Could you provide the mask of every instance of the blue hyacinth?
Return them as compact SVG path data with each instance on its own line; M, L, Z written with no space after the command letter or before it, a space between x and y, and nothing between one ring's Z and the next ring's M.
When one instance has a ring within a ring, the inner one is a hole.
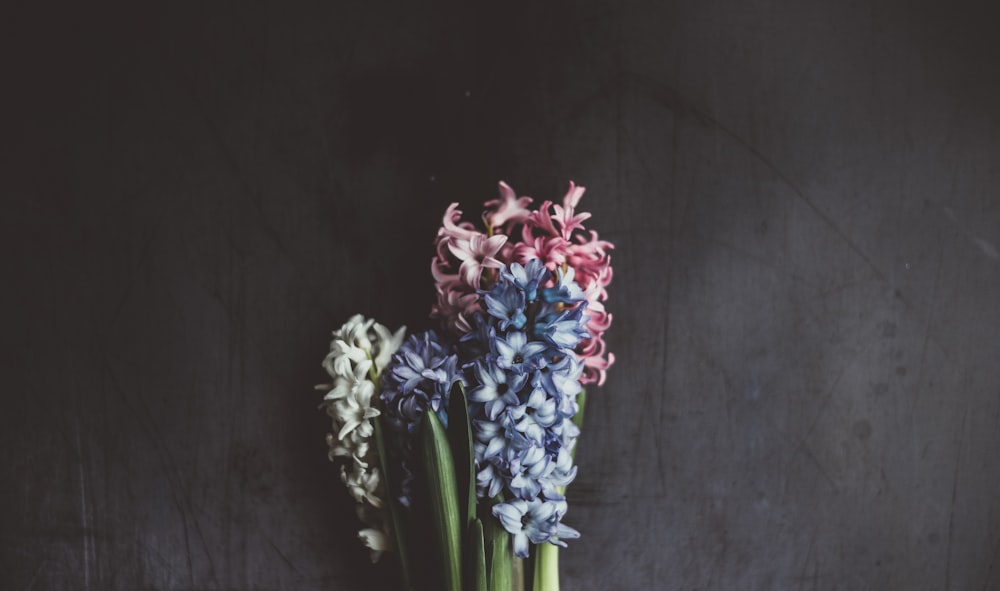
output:
M528 541L536 544L550 542L565 547L566 545L562 540L576 538L580 535L578 531L560 522L568 506L563 498L545 499L538 499L527 501L519 499L510 502L494 505L492 512L501 522L505 529L513 535L514 552L517 556L524 557L528 555Z
M528 543L559 542L580 535L560 522L567 506L559 490L569 484L577 473L571 456L579 431L571 420L578 410L576 399L581 389L579 380L583 367L573 350L582 339L590 338L586 325L584 294L573 278L573 271L559 269L555 279L538 259L523 266L514 262L500 272L494 286L480 293L485 309L473 318L473 330L464 337L461 346L469 385L468 396L475 453L477 496L490 499L502 494L506 502L495 505L494 512L509 533L514 535L516 555L528 556Z
M537 288L551 275L540 259L532 259L524 266L514 263L502 270L501 274L505 281L513 286L525 295L526 300L533 302L537 299Z
M381 398L385 406L385 417L391 432L390 445L392 453L397 456L402 472L399 500L405 506L410 506L413 477L412 464L413 454L413 435L423 415L429 410L436 413L444 426L448 424L447 410L452 388L458 382L463 381L462 373L458 369L458 359L453 347L442 342L433 330L411 335L398 349L384 374Z
M487 313L498 320L500 330L506 330L512 326L519 330L523 329L527 320L525 313L526 300L524 292L512 284L504 282L483 296L483 301L486 306Z

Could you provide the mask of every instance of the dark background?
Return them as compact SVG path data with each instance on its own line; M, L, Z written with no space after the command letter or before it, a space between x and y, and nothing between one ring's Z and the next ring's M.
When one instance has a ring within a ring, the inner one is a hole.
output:
M432 239L446 204L459 200L473 216L501 178L537 200L561 197L570 178L589 188L581 204L602 236L615 242L609 345L618 358L605 387L592 393L567 522L584 532L562 555L565 590L674 589L1000 589L1000 61L995 12L973 4L861 0L838 2L324 2L280 8L241 3L149 6L7 7L4 18L2 215L3 375L0 589L361 590L386 581L354 538L358 523L324 447L329 420L316 409L329 333L357 311L391 325L430 326Z

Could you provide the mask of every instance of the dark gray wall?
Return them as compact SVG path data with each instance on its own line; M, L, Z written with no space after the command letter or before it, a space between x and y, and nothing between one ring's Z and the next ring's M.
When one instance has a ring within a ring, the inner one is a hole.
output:
M355 541L353 509L325 455L326 417L316 409L328 332L357 310L391 325L429 326L431 241L445 204L458 199L473 213L501 178L538 199L560 197L569 178L583 184L595 227L616 244L610 346L619 358L604 388L592 393L568 522L584 533L563 555L564 589L649 589L1000 589L1000 336L1000 70L995 15L978 6L865 0L845 2L487 2L318 3L293 9L249 6L10 8L4 38L3 266L2 589L361 589L379 573Z

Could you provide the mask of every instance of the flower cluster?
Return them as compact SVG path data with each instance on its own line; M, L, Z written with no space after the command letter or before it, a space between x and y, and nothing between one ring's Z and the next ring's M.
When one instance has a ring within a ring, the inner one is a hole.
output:
M481 225L464 221L456 203L448 207L437 235L431 269L438 294L430 316L440 319L443 330L421 332L404 339L405 329L393 332L356 314L336 332L323 364L333 381L318 387L326 392L321 406L333 420L333 433L327 436L330 460L344 460L339 470L366 527L358 534L374 560L390 548L398 556L402 589L430 588L460 591L471 581L531 580L535 591L558 591L558 547L581 534L563 522L569 506L563 492L578 474L573 457L579 430L584 384L602 384L615 356L606 351L603 335L613 320L605 308L611 276L610 244L583 226L591 214L577 211L584 189L572 183L560 202L544 201L533 210L532 201L500 182L500 198L486 202ZM437 571L420 564L437 557Z
M472 318L482 307L478 293L495 283L500 269L513 262L524 265L534 259L540 260L549 271L555 272L560 268L574 271L574 279L584 294L588 311L587 329L591 337L578 344L576 352L584 365L580 382L603 384L607 369L614 361L614 355L606 351L603 334L611 324L612 316L605 310L606 288L612 277L609 252L613 247L609 242L599 239L596 232L584 229L583 222L591 216L587 212L575 212L585 189L572 183L560 204L545 200L537 210L529 210L531 197L519 197L507 184L500 182L500 199L487 202L483 219L487 231L481 232L471 223L463 220L457 202L448 207L436 240L436 255L432 262L432 273L436 281L437 301L431 314L442 318L448 328L460 334L467 334L475 329Z
M495 505L492 511L514 538L515 555L528 557L528 542L565 544L559 540L576 537L580 534L560 522L568 507L560 490L571 482L576 474L572 453L579 430L570 419L576 414L582 364L573 350L587 337L586 296L574 279L574 269L559 267L555 279L540 259L532 259L524 266L515 262L501 269L494 285L481 293L485 311L476 311L472 319L478 329L468 332L462 341L473 351L473 360L468 363L472 376L467 394L474 442L477 494L478 498L492 498L501 493L510 501Z
M385 405L385 418L393 433L392 448L401 465L402 478L399 501L405 506L410 506L413 480L412 464L413 454L413 435L423 415L429 409L438 415L443 425L448 425L447 410L452 387L463 378L457 367L457 356L452 347L442 342L434 331L428 331L411 335L393 356L389 371L384 374L381 398Z
M403 339L405 327L393 334L386 327L360 315L355 315L333 334L330 350L322 364L332 379L332 383L319 385L317 389L328 391L321 406L333 420L334 434L327 434L328 454L331 461L339 457L350 458L349 462L341 467L341 478L358 504L358 518L369 527L359 532L359 537L372 552L372 560L376 561L390 547L387 520L382 510L384 493L378 465L378 454L373 444L374 427L371 421L381 414L371 405L378 377Z

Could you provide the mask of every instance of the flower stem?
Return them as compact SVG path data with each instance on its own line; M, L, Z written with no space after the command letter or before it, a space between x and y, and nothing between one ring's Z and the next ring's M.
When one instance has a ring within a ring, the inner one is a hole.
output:
M536 550L533 591L559 591L559 577L558 554L559 547L553 544L544 543L537 546Z
M514 557L512 561L512 591L525 591L525 559Z
M553 544L543 543L536 547L534 555L534 579L532 591L559 591L559 576L558 555L559 547ZM572 419L575 425L582 430L583 414L586 401L586 391L582 389L578 396L578 410ZM557 491L561 494L565 492L565 487L557 487ZM575 447L570 454L575 455Z
M381 417L384 416L384 408L380 401L380 381L374 362L369 369L369 379L375 386L374 405L381 414L372 419L380 469L385 493L385 502L389 509L392 533L392 537L395 541L397 552L401 567L402 587L404 591L412 591L413 587L410 569L409 555L406 542L406 534L401 515L391 487L387 449L385 444ZM372 359L370 351L367 358Z
M373 419L377 447L382 476L382 481L385 488L385 501L388 506L391 520L392 536L396 543L397 554L401 565L402 587L404 591L409 591L413 589L408 552L402 518L390 485L388 470L388 461L383 434L381 416Z

